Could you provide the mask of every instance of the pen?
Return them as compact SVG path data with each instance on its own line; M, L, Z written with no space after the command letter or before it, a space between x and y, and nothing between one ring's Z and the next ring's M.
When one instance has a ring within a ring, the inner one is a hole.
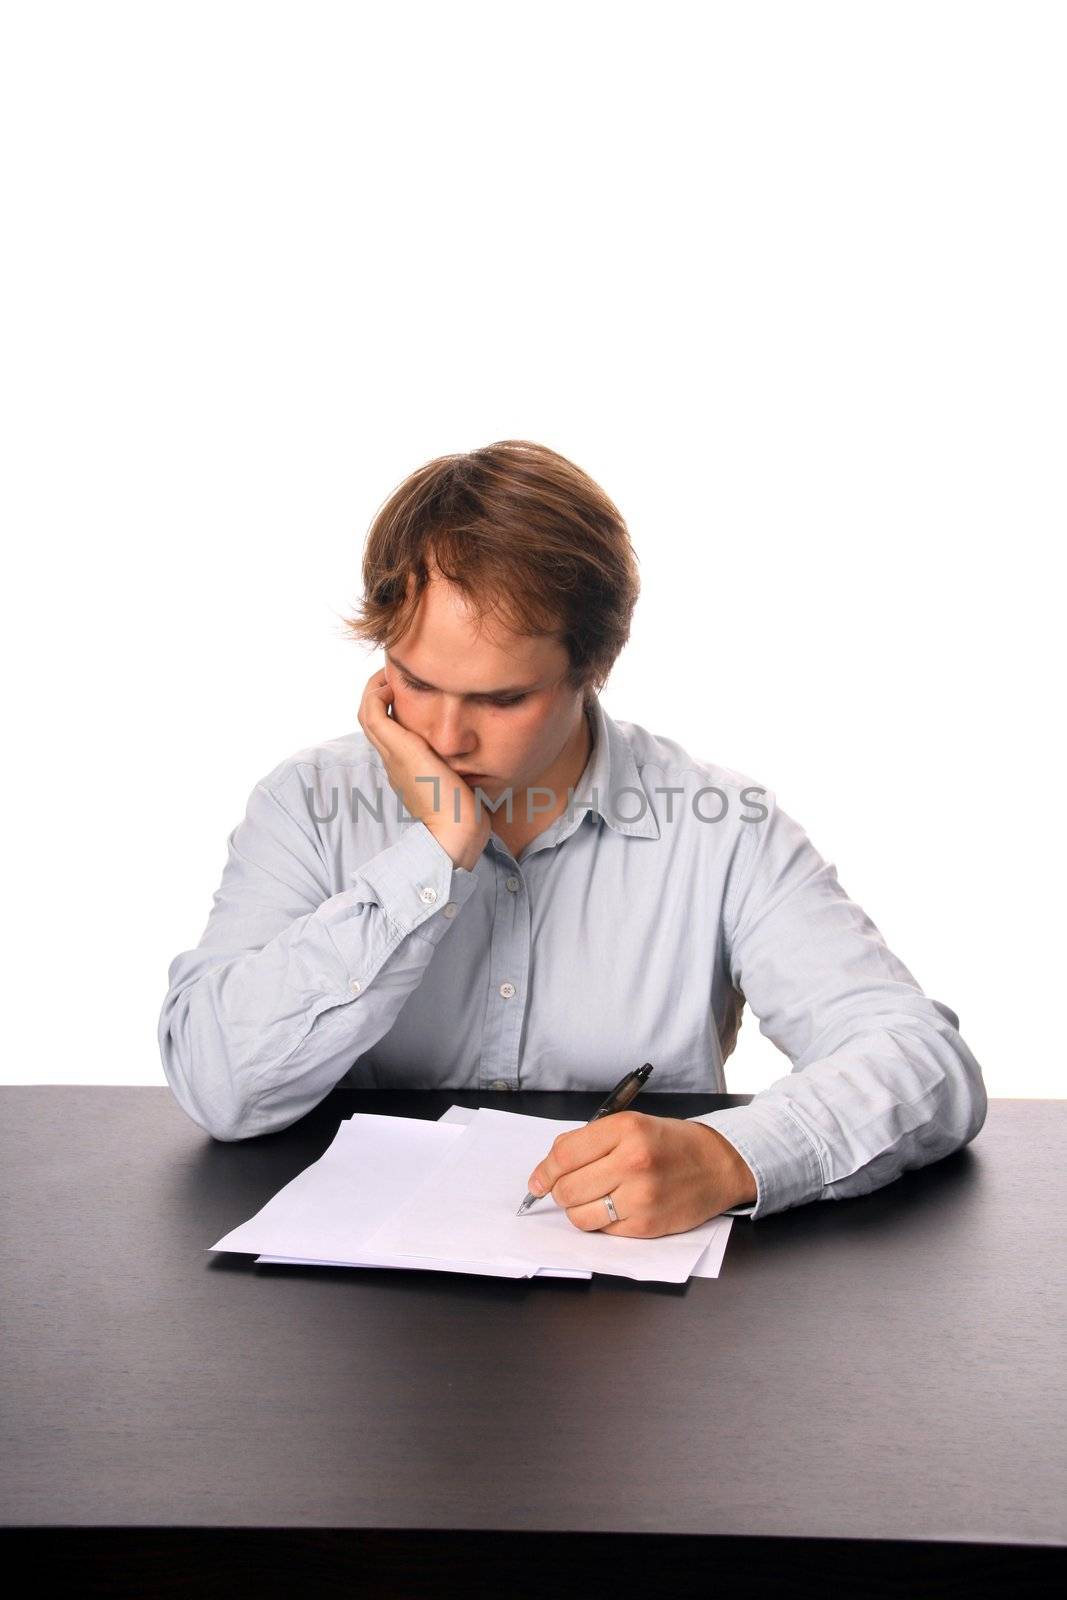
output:
M613 1089L603 1103L589 1120L590 1123L602 1117L626 1109L636 1097L654 1069L651 1063L645 1064L626 1075ZM516 1215L523 1215L539 1197L528 1191Z

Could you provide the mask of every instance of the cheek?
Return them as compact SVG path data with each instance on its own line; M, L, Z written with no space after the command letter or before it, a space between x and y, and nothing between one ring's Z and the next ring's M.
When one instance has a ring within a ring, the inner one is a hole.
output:
M395 686L391 708L391 715L402 727L416 731L420 728L421 711L419 695L400 686Z
M544 714L536 710L524 711L517 708L509 713L505 719L502 715L497 718L493 730L499 739L508 742L513 748L536 752L545 739L546 731Z

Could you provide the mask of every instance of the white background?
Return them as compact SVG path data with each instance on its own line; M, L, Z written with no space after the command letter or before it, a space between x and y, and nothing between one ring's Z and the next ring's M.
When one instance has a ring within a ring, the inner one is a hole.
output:
M1054 3L669 3L197 4L34 4L6 4L0 37L6 597L7 776L4 1082L163 1083L155 1029L173 955L199 942L233 829L255 781L296 748L352 730L363 682L381 661L345 639L339 621L358 597L361 544L377 507L406 475L431 457L517 436L550 444L600 481L629 522L644 581L631 641L603 696L606 708L773 787L927 992L953 1006L994 1096L1062 1096L1062 653L1065 401L1065 8ZM748 1013L728 1074L731 1089L754 1091L789 1068Z

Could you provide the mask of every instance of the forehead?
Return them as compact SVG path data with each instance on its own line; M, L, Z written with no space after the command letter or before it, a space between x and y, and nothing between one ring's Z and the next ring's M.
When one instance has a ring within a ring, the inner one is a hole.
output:
M568 653L558 638L517 634L500 618L489 615L479 623L462 592L442 577L431 577L410 627L395 645L395 652L408 670L422 680L454 693L477 693L520 685L544 684L557 679L569 663Z

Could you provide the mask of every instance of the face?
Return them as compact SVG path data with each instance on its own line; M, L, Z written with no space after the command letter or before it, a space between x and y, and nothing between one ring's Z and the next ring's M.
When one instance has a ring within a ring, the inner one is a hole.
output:
M411 627L386 655L386 674L394 695L393 714L402 726L420 734L442 760L480 784L488 795L511 786L516 791L536 784L565 766L584 739L581 692L565 685L569 654L557 639L516 635L496 621L479 625L471 616L461 591L439 576L432 577Z

